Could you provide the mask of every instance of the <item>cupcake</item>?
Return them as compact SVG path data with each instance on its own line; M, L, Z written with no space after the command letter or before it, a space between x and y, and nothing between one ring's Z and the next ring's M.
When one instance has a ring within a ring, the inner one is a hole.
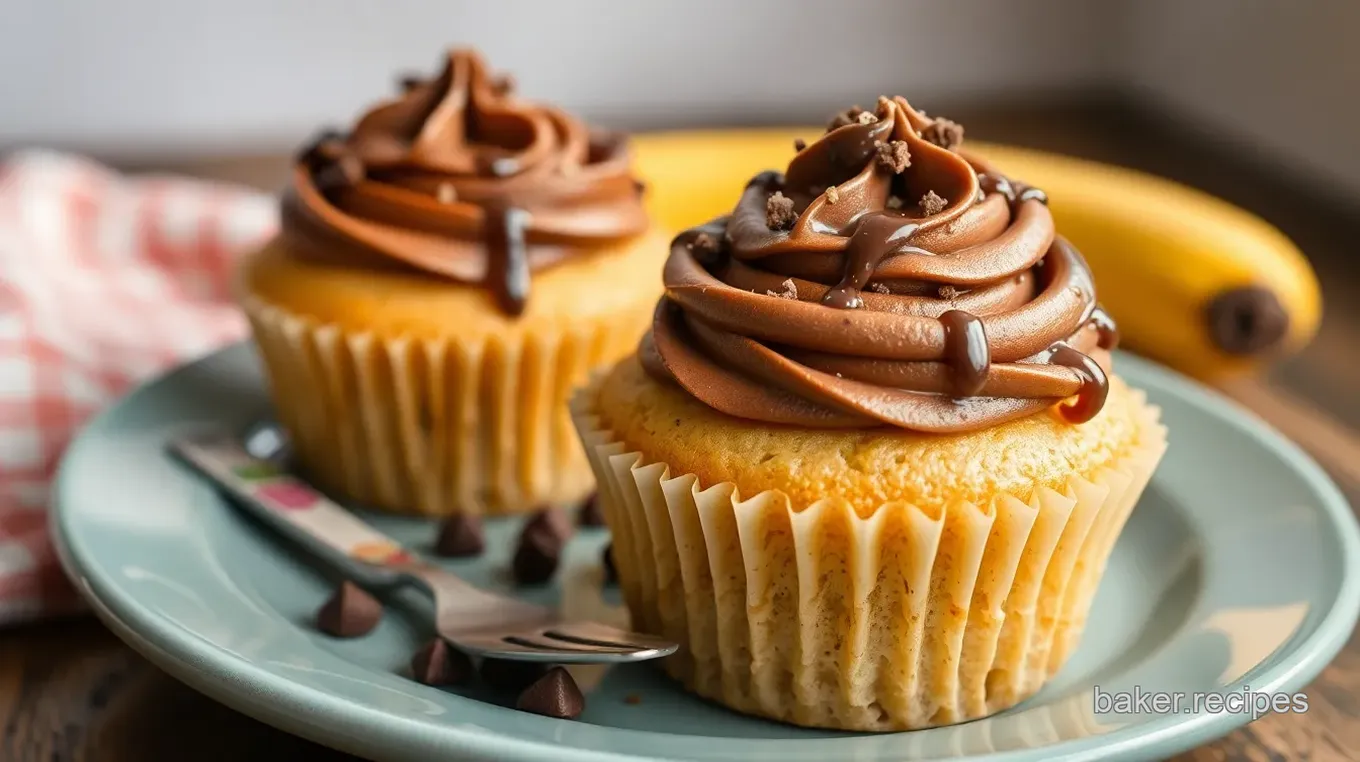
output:
M807 726L848 730L905 730L966 721L1010 707L1040 689L1074 651L1110 550L1166 447L1158 411L1110 371L1117 329L1099 307L1087 263L1056 231L1043 194L960 150L961 127L914 111L903 98L881 98L873 111L849 110L812 145L798 144L785 172L764 172L750 181L731 214L681 234L672 243L653 324L635 353L587 386L573 401L573 414L598 480L624 599L636 626L684 644L665 668L691 691L742 712Z
M507 77L492 77L476 53L454 50L434 79L404 79L400 95L373 107L347 133L326 132L299 153L283 203L279 235L244 260L238 283L282 424L292 436L299 465L319 486L338 496L389 511L428 515L513 513L576 502L593 490L593 478L568 416L569 396L592 372L630 353L647 326L661 286L657 274L669 236L650 230L623 136L592 130L566 112L519 98Z

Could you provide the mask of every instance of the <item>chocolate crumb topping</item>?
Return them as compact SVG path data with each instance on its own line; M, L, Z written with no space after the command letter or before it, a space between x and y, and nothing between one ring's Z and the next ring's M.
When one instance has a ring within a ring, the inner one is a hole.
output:
M1057 232L1041 192L1000 174L984 160L940 145L957 146L962 132L946 119L933 123L901 97L879 100L873 122L859 123L857 108L791 158L783 172L765 171L751 179L731 212L676 236L664 273L666 290L639 353L647 372L680 388L717 411L741 418L810 428L868 428L884 426L934 433L974 431L1040 412L1077 396L1082 403L1062 409L1063 417L1078 424L1099 411L1114 328L1095 316L1095 291L1089 269L1077 251ZM788 230L768 225L769 199L778 193L792 200L800 216ZM714 236L722 256L701 260L692 244L700 234ZM892 141L905 143L910 162L896 171ZM785 279L797 283L797 300L776 298Z
M921 137L928 142L949 150L953 150L962 144L964 135L964 129L962 125L945 118L936 118L933 122L922 130Z
M402 78L402 92L373 106L345 133L329 132L308 146L294 166L293 180L282 201L281 228L286 235L312 245L318 256L335 256L346 262L377 258L395 260L431 276L461 283L482 283L495 292L497 303L508 316L521 314L530 291L530 274L595 250L603 243L639 235L647 228L646 212L633 184L629 157L621 138L597 146L586 123L562 110L514 97L512 78L493 76L479 56L471 50L451 50L435 76Z
M860 116L865 111L860 106L856 105L844 111L837 113L832 119L828 125L827 130L831 131L841 127L859 123L858 120Z
M871 124L878 121L878 118L871 112L867 111L863 111L857 115L855 121L860 124Z
M890 171L895 174L902 174L911 164L909 147L905 141L894 140L889 142L875 141L875 148L877 155L878 166Z
M708 233L702 232L693 238L690 244L690 248L693 254L698 258L702 260L711 258L719 252L721 248L718 240Z
M785 196L782 192L776 191L768 198L766 213L767 226L772 230L787 230L792 228L798 217L793 200Z
M937 214L944 210L948 205L947 201L932 190L928 190L924 196L919 200L918 204L921 210L928 216Z

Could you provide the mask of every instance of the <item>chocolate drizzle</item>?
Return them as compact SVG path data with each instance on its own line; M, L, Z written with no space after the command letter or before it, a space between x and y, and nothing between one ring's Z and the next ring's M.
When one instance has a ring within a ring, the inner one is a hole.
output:
M1111 350L1117 347L1120 339L1118 327L1103 307L1096 305L1093 309L1088 322L1096 329L1098 336L1098 345L1101 349Z
M952 395L956 397L970 397L978 394L984 387L991 364L990 353L982 321L970 313L959 310L951 310L941 314L939 319L944 331L945 361L950 364L952 372Z
M855 309L864 306L860 293L872 277L883 257L899 245L910 239L916 228L915 223L904 222L902 216L889 213L873 213L861 219L847 247L845 272L836 286L828 290L821 300L823 305L844 309Z
M1048 204L1047 194L1043 190L1019 181L1016 181L995 172L980 172L978 178L982 198L991 194L999 194L1008 201L1013 211L1023 202L1033 200L1043 204Z
M581 121L552 107L521 100L470 51L450 51L440 74L432 79L405 78L398 98L375 105L348 133L325 132L298 156L293 183L283 200L283 232L305 255L354 263L395 261L438 277L465 283L485 283L495 291L496 301L507 314L521 315L529 294L531 273L644 231L647 224L639 188L631 173L626 140L617 133L592 132Z
M1103 405L1108 351L1118 340L1113 322L1097 306L1090 272L1078 251L1056 234L1043 191L1006 177L972 156L922 139L933 123L900 98L883 98L873 114L846 112L821 139L797 151L783 174L769 170L751 179L732 213L675 237L663 277L668 291L657 308L652 330L639 346L639 357L651 375L676 383L711 407L734 416L806 427L869 427L886 425L930 433L974 430L1031 414L1074 397L1077 403L1063 415L1087 421Z
M504 312L517 316L523 312L528 296L530 280L525 233L530 215L522 209L512 208L489 208L486 215L487 227L485 244L487 248L488 263L485 283Z
M1064 343L1057 343L1048 351L1048 359L1050 363L1068 368L1076 372L1080 380L1080 386L1077 392L1075 401L1069 404L1060 405L1059 409L1065 420L1071 423L1084 423L1095 417L1105 403L1109 388L1107 375L1102 367L1089 356Z

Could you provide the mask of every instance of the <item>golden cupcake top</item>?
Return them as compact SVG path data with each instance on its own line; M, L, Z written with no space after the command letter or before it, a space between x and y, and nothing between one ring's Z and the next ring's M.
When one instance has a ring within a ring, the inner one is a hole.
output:
M577 118L558 109L518 98L509 77L493 77L476 52L453 50L436 78L405 80L400 96L372 107L347 133L325 132L300 153L283 206L283 233L306 255L377 265L412 267L454 281L487 284L506 313L521 314L530 291L530 273L646 230L647 222L641 200L642 186L634 179L624 136L592 130Z
M926 432L968 432L1022 417L1075 397L1060 410L1070 422L1086 422L1098 413L1108 392L1108 352L1117 342L1116 328L1098 305L1090 272L1079 252L1058 235L1043 192L1008 178L961 150L963 129L949 120L928 118L900 98L881 98L872 112L854 108L838 116L819 141L799 146L784 173L765 172L751 180L733 212L676 237L664 271L666 293L638 353L650 374L674 381L708 406L740 418L811 427L894 427Z

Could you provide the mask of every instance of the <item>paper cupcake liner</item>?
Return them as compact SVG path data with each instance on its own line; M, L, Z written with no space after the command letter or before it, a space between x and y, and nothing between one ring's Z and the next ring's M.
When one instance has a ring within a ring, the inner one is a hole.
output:
M693 692L744 712L802 725L850 730L906 730L971 720L1005 709L1038 691L1075 649L1100 578L1117 537L1166 447L1158 411L1136 392L1143 440L1118 462L1088 477L1071 476L1062 492L1042 487L1027 501L1000 493L986 507L965 503L933 513L902 502L886 503L862 518L847 501L830 494L799 512L780 491L766 491L744 500L734 484L702 485L694 474L673 476L669 467L627 447L594 410L597 381L574 397L571 411L597 479L624 599L637 628L677 640L683 649L665 662L666 670Z
M648 317L642 314L532 328L517 336L474 343L451 337L436 340L380 337L370 333L355 333L300 317L247 295L242 299L268 378L280 422L291 435L298 460L310 479L327 492L390 512L426 515L517 513L581 500L594 489L592 476L567 412L570 395L593 371L632 351Z

